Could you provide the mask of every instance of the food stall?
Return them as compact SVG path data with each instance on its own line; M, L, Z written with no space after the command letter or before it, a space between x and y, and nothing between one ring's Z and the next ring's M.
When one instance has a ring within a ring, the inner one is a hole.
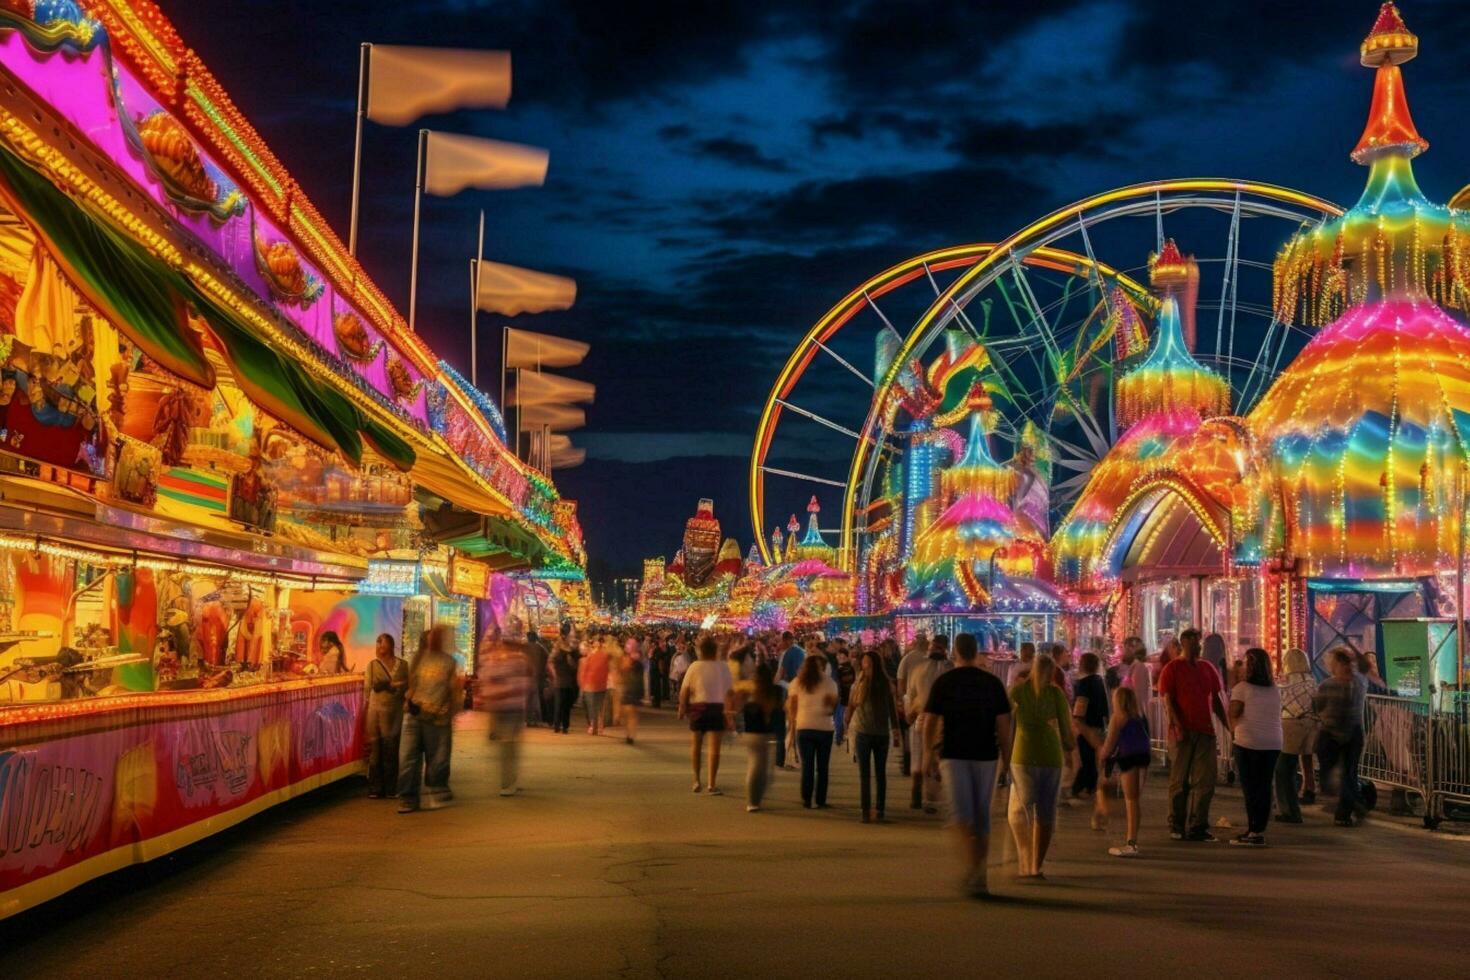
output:
M359 768L362 668L383 631L410 645L454 593L422 584L445 571L454 548L433 518L451 512L477 522L465 549L493 555L495 567L580 570L585 562L575 518L548 480L508 452L496 410L410 332L209 72L148 0L0 4L0 919L30 907L102 873L166 853ZM322 659L321 636L332 631L343 641L343 674Z

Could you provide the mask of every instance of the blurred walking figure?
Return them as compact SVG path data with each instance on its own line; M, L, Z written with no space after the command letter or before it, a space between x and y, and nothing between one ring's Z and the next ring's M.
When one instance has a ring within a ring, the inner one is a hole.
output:
M577 696L577 660L572 643L569 638L570 624L563 624L561 635L554 645L548 663L550 678L554 685L553 704L553 733L568 734L572 708Z
M788 742L794 741L794 736L787 731L791 720L784 708L785 701L806 657L806 652L790 631L784 631L781 637L781 648L777 662L775 679L783 694L783 708L776 722L776 767L783 769L796 768L787 762Z
M879 653L871 649L860 653L857 676L849 695L849 724L852 734L860 778L860 803L863 823L884 821L886 805L886 773L890 738L894 747L900 746L899 711L893 689ZM876 782L876 795L872 792Z
M545 723L551 715L551 706L545 694L549 688L547 680L547 664L549 652L534 630L528 629L525 634L525 651L531 674L531 678L527 701L527 725L532 728Z
M1098 791L1099 773L1099 759L1097 752L1108 726L1109 702L1105 682L1099 673L1100 661L1098 655L1090 651L1080 657L1080 675L1075 686L1075 697L1072 712L1078 736L1079 766L1070 790L1073 797L1096 795ZM1091 825L1095 831L1105 829L1095 816Z
M620 669L621 721L625 729L625 743L634 745L637 735L640 707L645 691L645 682L644 661L639 644L635 639L628 638Z
M1315 802L1316 783L1313 761L1319 723L1312 701L1318 687L1311 675L1309 661L1304 651L1294 648L1287 651L1283 659L1284 675L1280 683L1283 738L1282 753L1278 758L1275 773L1276 821L1286 823L1302 823L1300 804ZM1302 783L1299 800L1298 775L1300 769Z
M394 797L397 793L400 732L402 726L404 697L408 682L408 664L395 654L395 640L390 634L382 633L376 640L375 658L369 662L365 675L366 694L365 731L368 748L368 768L369 798Z
M727 724L725 715L730 706L733 680L727 663L716 659L718 649L714 637L705 634L698 642L699 659L690 664L683 675L679 690L678 717L690 719L693 776L693 792L698 793L703 789L712 795L721 795L717 782L721 751L721 739ZM701 786L702 745L706 740L709 744L709 778L707 787Z
M1140 715L1146 719L1152 694L1152 678L1147 662L1147 652L1141 639L1136 636L1131 636L1124 640L1122 655L1124 667L1120 674L1120 686L1131 687L1137 700Z
M1116 771L1124 794L1126 817L1126 837L1123 845L1110 848L1109 854L1116 857L1136 857L1139 852L1137 844L1141 818L1141 794L1144 780L1152 758L1151 738L1146 718L1140 709L1138 689L1124 684L1114 691L1107 733L1097 752L1109 772ZM1106 828L1109 818L1108 786L1113 780L1109 778L1103 789L1096 794L1094 825Z
M962 888L974 898L988 896L987 870L992 801L998 769L1012 752L1011 708L1005 687L997 677L980 667L976 640L972 634L962 633L955 637L956 667L936 678L925 706L925 730L929 732L931 765L942 772L949 803L949 820L960 841L967 866Z
M774 673L770 664L760 664L756 667L749 694L744 696L741 711L744 722L744 738L747 751L747 772L746 776L747 812L759 812L771 775L771 745L775 730L775 718L781 711L781 690L774 682Z
M1335 821L1337 826L1352 827L1358 814L1358 771L1364 744L1364 712L1367 684L1356 674L1352 652L1340 647L1329 652L1327 660L1333 675L1321 683L1313 700L1321 724L1317 747L1321 763L1324 791L1329 791L1332 771L1341 767Z
M804 661L790 690L786 712L794 724L796 748L801 761L801 795L804 807L825 809L834 729L833 715L838 705L838 686L825 670L825 656L811 653Z
M1214 843L1218 839L1210 832L1209 813L1217 775L1217 740L1212 717L1217 717L1228 729L1229 723L1221 703L1223 689L1220 675L1214 666L1202 659L1200 635L1197 629L1187 629L1180 636L1180 656L1167 662L1158 676L1157 693L1165 700L1169 722L1170 835L1172 839Z
M409 663L399 763L399 813L412 813L420 808L421 784L428 798L427 807L433 809L453 799L449 786L453 715L462 702L462 685L457 662L448 651L452 648L452 629L442 625L431 628L422 638L420 649Z
M531 685L532 671L528 658L522 646L515 639L500 639L487 636L486 655L479 666L482 699L490 718L490 738L498 750L500 766L500 796L513 796L518 790L519 761L521 737L526 718L527 695ZM519 625L512 620L513 626L507 630L506 636L512 638L520 634Z
M1252 648L1246 651L1245 678L1231 689L1228 713L1234 744L1234 757L1239 774L1247 811L1248 830L1230 841L1232 845L1265 846L1264 834L1271 814L1272 792L1277 759L1283 744L1282 708L1281 693L1273 680L1269 655L1263 648Z
M1055 663L1050 655L1039 655L1027 680L1011 689L1010 695L1015 735L1010 766L1012 783L1008 811L1008 820L1015 842L1020 878L1044 881L1043 866L1054 832L1064 758L1076 745L1065 691L1054 683Z
M929 750L932 740L924 730L926 719L924 710L933 684L937 678L952 667L948 654L948 637L944 634L937 634L931 639L928 657L910 669L904 699L904 709L913 726L910 733L913 756L911 768L913 782L912 786L911 809L923 809L929 813L937 812L939 788L936 767L929 765Z
M899 660L894 676L897 682L895 692L898 699L901 712L903 750L901 762L901 775L908 778L912 774L915 736L913 729L920 719L910 712L906 700L908 680L912 670L928 658L928 635L923 631L918 631L913 641Z
M588 722L588 735L602 735L607 720L608 702L616 644L615 637L608 635L591 637L587 648L588 652L579 665L578 681L583 693L584 708Z

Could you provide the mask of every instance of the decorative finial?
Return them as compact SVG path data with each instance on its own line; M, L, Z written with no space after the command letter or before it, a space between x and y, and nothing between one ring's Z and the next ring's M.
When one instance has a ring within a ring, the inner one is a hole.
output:
M1384 2L1371 31L1362 43L1360 50L1362 66L1376 68L1382 65L1400 65L1418 56L1418 38L1408 30L1394 2Z
M820 512L820 507L816 495L813 495L806 509L810 513L814 514Z
M1148 264L1151 284L1162 286L1186 280L1189 274L1189 262L1181 252L1173 239L1165 239L1162 249L1159 253L1150 253Z
M1384 3L1374 27L1361 46L1361 64L1376 69L1373 97L1365 130L1350 156L1356 163L1367 165L1382 156L1399 155L1412 159L1427 149L1429 144L1418 132L1411 117L1399 66L1417 56L1418 40L1406 27L1395 5Z

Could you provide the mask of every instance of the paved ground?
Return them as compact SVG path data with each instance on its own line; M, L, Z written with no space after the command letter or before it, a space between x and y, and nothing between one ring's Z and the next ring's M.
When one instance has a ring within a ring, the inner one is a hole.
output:
M1141 860L1120 862L1104 853L1112 836L1091 832L1084 810L1063 812L1047 884L1027 887L1013 880L1007 835L998 833L991 882L1000 899L982 904L955 897L952 852L936 818L908 811L902 791L892 793L894 824L867 826L858 823L854 767L835 758L834 810L805 811L797 798L795 774L779 773L766 812L747 816L739 792L744 758L731 747L722 798L690 795L685 735L666 713L647 725L642 741L530 733L522 796L497 798L481 720L471 715L456 744L453 808L398 817L391 802L367 800L355 779L271 812L181 855L118 876L0 926L0 977L237 977L313 975L559 977L817 977L1022 975L1153 976L1465 976L1463 937L1470 911L1470 841L1379 819L1351 832L1334 829L1328 815L1312 809L1304 826L1277 828L1267 851L1170 843L1161 827L1161 778L1151 780ZM1216 815L1241 822L1239 794L1222 789Z

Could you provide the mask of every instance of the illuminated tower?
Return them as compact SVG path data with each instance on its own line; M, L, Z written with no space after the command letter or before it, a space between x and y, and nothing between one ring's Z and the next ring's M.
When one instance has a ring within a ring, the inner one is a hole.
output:
M1194 412L1203 418L1226 414L1229 410L1230 392L1224 379L1195 360L1186 343L1182 332L1178 300L1175 295L1167 295L1160 310L1151 350L1146 358L1120 378L1117 384L1116 415L1120 433L1149 415L1182 411Z
M1417 55L1418 43L1392 3L1385 3L1361 50L1362 65L1376 70L1369 119L1350 158L1369 169L1365 191L1357 204L1340 217L1296 236L1278 255L1275 271L1276 316L1323 326L1263 398L1247 421L1260 443L1269 447L1270 471L1261 495L1268 550L1297 563L1304 574L1355 577L1431 575L1452 564L1458 523L1450 488L1470 434L1463 425L1470 408L1470 332L1445 309L1465 310L1470 292L1470 214L1430 202L1416 183L1411 161L1428 147L1410 114L1400 67Z
M1184 256L1171 237L1166 240L1160 252L1150 255L1148 263L1151 283L1163 299L1173 298L1178 302L1182 336L1187 350L1196 350L1196 313L1199 285L1199 267L1193 255Z

